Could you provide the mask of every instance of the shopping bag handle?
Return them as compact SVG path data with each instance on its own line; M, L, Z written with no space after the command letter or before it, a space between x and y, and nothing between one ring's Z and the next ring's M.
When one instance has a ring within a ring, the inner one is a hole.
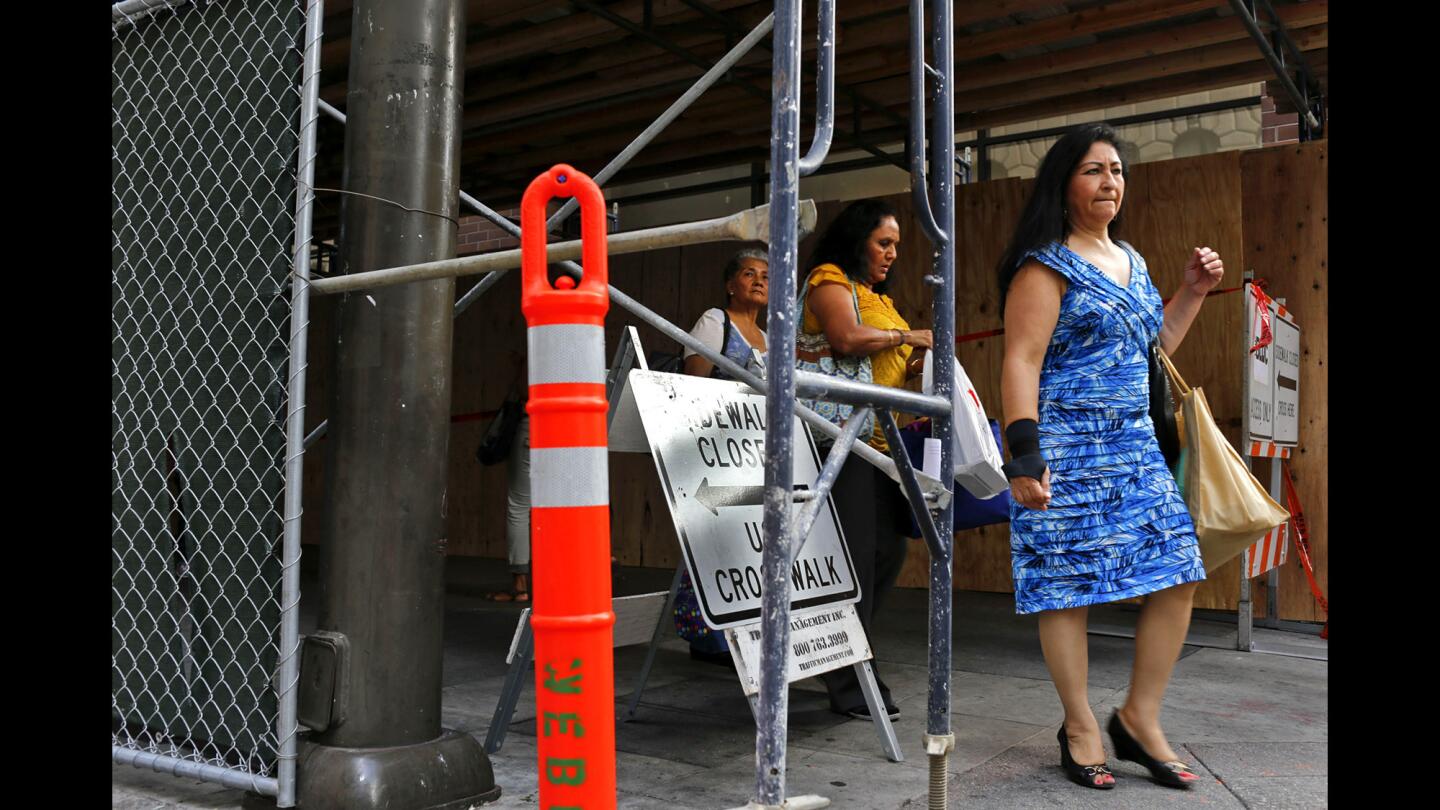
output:
M1191 390L1180 375L1177 369L1164 350L1157 345L1155 349L1172 380L1181 396L1188 395Z

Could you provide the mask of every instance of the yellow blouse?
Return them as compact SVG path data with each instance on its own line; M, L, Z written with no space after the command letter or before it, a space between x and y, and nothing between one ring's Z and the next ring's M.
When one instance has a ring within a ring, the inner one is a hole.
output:
M883 330L895 329L908 330L910 326L898 312L889 296L878 294L865 285L855 284L861 321L864 325ZM873 377L875 384L898 388L903 388L906 381L906 365L913 351L909 344L882 349L871 355ZM849 291L851 283L841 268L832 264L823 264L812 271L806 285L812 290L822 284L837 284ZM809 306L810 297L807 293L802 325L803 332L816 334L822 331L818 319ZM884 451L889 449L883 431L877 423L870 444L877 449Z

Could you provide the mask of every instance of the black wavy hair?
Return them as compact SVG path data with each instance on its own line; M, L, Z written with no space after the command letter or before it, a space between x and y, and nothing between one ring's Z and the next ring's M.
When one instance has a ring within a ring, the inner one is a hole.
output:
M878 198L856 200L845 208L828 226L812 252L807 266L812 269L822 264L836 264L854 283L868 282L868 263L866 243L871 233L878 228L885 217L895 218L898 225L898 215L892 206ZM878 294L884 294L889 285L889 278L871 288Z
M1102 123L1078 125L1070 130L1049 149L1042 161L1031 192L1009 244L996 267L1003 311L1009 287L1027 254L1052 242L1064 240L1070 229L1064 211L1067 190L1071 176L1081 160L1095 142L1102 141L1110 144L1123 155L1128 145L1123 142L1112 127ZM1118 212L1107 228L1112 238L1116 235L1121 218ZM1129 180L1129 165L1122 158L1122 176Z

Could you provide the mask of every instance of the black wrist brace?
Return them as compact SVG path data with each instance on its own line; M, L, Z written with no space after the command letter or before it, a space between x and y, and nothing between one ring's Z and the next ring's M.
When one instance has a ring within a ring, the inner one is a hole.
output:
M1020 419L1010 424L1005 431L1012 458L1010 462L1001 467L1008 480L1018 477L1030 477L1040 481L1047 468L1046 461L1040 451L1038 424L1034 419Z

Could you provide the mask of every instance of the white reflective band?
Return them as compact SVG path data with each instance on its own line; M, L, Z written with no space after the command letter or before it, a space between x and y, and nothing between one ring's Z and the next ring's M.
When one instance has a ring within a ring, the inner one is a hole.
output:
M566 507L608 505L608 447L597 447L543 448L530 450L532 506L537 507Z
M565 383L605 383L604 335L602 326L581 324L557 324L533 327L526 330L529 355L530 384Z

